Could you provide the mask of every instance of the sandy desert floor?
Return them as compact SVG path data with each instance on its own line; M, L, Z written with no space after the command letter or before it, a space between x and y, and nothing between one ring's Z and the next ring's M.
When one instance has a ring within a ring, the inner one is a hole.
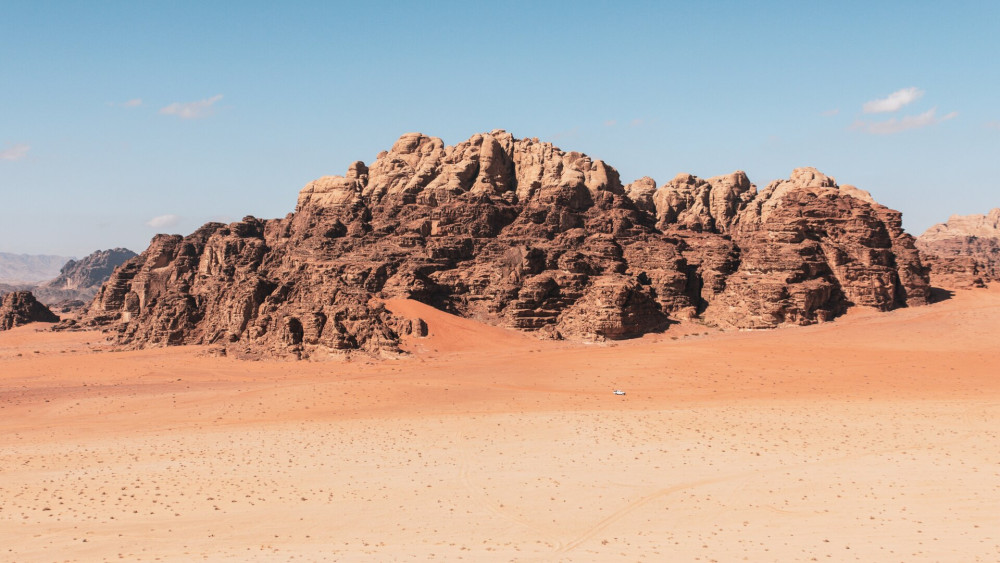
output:
M0 334L0 561L272 561L356 560L583 561L1000 561L1000 289L959 292L943 303L884 314L860 312L824 326L722 334L696 324L681 324L660 335L605 345L550 342L452 317L412 302L391 302L393 310L428 320L431 337L407 342L414 354L398 360L326 362L245 362L212 356L195 347L126 352L109 351L99 333L48 333L29 326Z

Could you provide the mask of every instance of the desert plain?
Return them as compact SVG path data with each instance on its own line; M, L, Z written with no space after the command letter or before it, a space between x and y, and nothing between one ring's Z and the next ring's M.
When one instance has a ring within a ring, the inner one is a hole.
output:
M445 314L413 301L389 301L390 311L426 320L430 336L406 340L407 356L377 360L358 355L343 361L239 361L192 346L116 352L99 332L50 332L31 325L0 333L0 561L312 561L325 560L610 561L998 561L1000 551L1000 288L956 292L936 304L881 313L855 310L833 323L763 331L721 332L697 323L678 323L665 332L625 341L594 343L548 341Z

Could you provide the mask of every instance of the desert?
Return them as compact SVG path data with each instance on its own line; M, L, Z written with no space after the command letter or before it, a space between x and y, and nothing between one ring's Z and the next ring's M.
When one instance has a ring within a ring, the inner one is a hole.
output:
M199 346L112 352L97 332L40 332L30 325L0 333L3 427L0 529L7 561L106 560L512 560L521 561L690 560L694 561L937 560L991 561L1000 557L998 442L1000 339L1000 291L960 289L938 304L883 313L862 311L832 323L767 331L719 332L693 322L635 340L593 344L547 341L443 313L406 299L387 303L389 310L426 319L430 334L403 342L411 354L398 359L333 362L244 361L209 355Z
M12 291L0 300L0 395L3 480L0 484L0 536L11 561L488 560L518 561L697 560L991 560L1000 555L993 508L1000 498L997 437L1000 293L993 267L996 214L953 218L916 239L901 227L901 213L878 203L871 194L805 166L759 190L742 171L704 180L686 173L661 184L647 177L626 186L610 164L495 129L453 146L420 133L404 134L371 165L355 161L344 175L310 181L287 217L208 223L187 236L157 234L143 253L111 249L65 264L57 278L32 288L61 311L58 317L30 291Z
M963 3L946 9L914 2L845 3L535 2L452 3L360 2L202 3L180 2L7 2L0 21L0 431L0 563L138 561L364 561L577 562L1000 561L1000 205L998 201L1000 2Z
M866 192L805 166L759 190L742 171L706 179L683 173L660 185L649 176L627 185L604 161L494 129L452 146L422 133L405 133L370 165L356 160L344 176L325 176L302 187L295 210L282 218L207 223L187 236L158 234L139 255L118 247L67 263L53 280L32 286L59 314L26 290L10 291L0 301L0 397L3 480L0 484L0 536L11 561L460 560L546 561L669 560L995 560L1000 554L995 506L1000 497L995 419L1000 409L1000 293L995 270L996 214L952 217L917 238L903 230L901 215Z

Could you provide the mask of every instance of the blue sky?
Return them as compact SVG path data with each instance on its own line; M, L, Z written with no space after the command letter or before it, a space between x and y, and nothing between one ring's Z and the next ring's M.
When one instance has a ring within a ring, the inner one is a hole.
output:
M354 159L369 162L404 132L421 131L453 144L481 131L503 128L520 137L535 137L600 158L617 168L626 182L648 174L662 184L681 171L707 177L742 169L761 187L800 166L814 166L843 182L871 191L878 201L904 212L904 225L915 234L953 214L985 213L1000 202L1000 2L823 3L786 2L492 3L279 3L0 2L0 252L84 255L96 249L123 245L140 252L156 232L189 233L205 221L282 216L293 210L298 190L316 176L342 173Z

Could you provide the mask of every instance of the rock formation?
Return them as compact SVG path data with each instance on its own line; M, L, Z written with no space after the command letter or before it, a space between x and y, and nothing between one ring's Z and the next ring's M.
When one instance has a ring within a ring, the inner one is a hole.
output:
M12 328L34 322L57 322L61 320L45 306L37 301L30 291L16 291L4 295L0 300L0 330L8 330Z
M946 288L984 287L987 283L1000 281L1000 208L995 208L985 215L951 216L947 222L932 226L919 237L916 243L924 260L931 268L931 280L934 285Z
M798 324L829 320L843 313L851 304L886 310L909 304L925 304L929 298L926 269L921 265L912 237L902 230L900 213L877 204L868 193L849 185L838 186L833 179L809 167L793 171L790 179L772 182L741 211L733 224L732 240L740 250L740 269L725 280L725 289L717 300L720 306L706 312L706 319L722 324L750 328L768 327L787 322Z
M238 355L312 357L358 349L373 353L394 352L400 334L422 323L392 316L380 303L391 296L412 298L461 315L556 338L626 338L665 328L672 318L698 317L721 327L760 328L830 320L854 304L883 310L927 303L928 281L911 237L900 227L900 214L876 203L868 194L805 167L759 192L742 171L705 180L683 173L660 187L649 177L623 186L616 170L604 162L533 139L519 139L497 129L452 146L418 133L404 135L369 166L356 161L343 176L322 177L301 189L295 211L282 219L262 220L250 217L232 224L209 223L187 237L158 235L147 250L118 269L94 299L83 322L107 326L124 345L213 344Z
M63 266L58 276L33 288L32 291L39 300L51 306L58 303L64 303L78 300L90 301L116 268L128 260L136 256L136 253L124 248L96 251L81 260L71 260Z

